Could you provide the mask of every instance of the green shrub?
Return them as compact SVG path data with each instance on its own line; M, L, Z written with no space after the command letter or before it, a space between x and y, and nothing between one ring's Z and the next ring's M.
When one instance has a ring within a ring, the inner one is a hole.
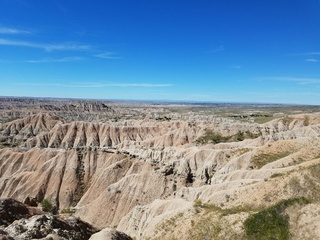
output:
M275 173L271 175L270 178L274 178L282 176L284 176L284 173Z
M304 125L305 126L309 126L310 124L310 117L308 116L304 116L303 126Z
M62 209L61 212L63 214L73 214L74 212L72 209L68 208L64 209Z
M244 133L239 131L235 136L236 140L238 141L242 141L246 138L245 137Z
M244 221L244 227L246 234L249 239L270 240L268 239L277 240L284 240L289 239L289 227L288 216L284 214L285 209L290 206L296 204L305 204L310 203L309 200L303 197L298 197L300 198L295 198L281 201L277 204L266 209L264 209L252 215Z
M202 206L202 200L200 199L195 199L194 201L194 205L197 206L195 207Z
M43 211L48 212L52 212L53 210L53 206L51 202L47 199L44 199L41 203L42 209Z
M205 134L196 140L196 143L201 144L206 144L210 142L215 144L223 142L227 142L229 139L229 137L224 137L220 134L219 133L215 133L211 130L206 130Z

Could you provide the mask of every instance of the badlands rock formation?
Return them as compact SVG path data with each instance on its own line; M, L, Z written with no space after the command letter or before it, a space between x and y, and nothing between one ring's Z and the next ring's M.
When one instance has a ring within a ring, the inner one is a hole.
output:
M0 142L0 196L24 202L33 198L36 206L45 199L50 201L58 212L73 211L72 218L82 220L102 231L92 235L91 239L107 239L117 235L121 239L130 239L127 235L139 239L202 239L205 234L215 239L246 239L250 234L244 226L247 219L255 213L273 206L283 200L304 198L308 200L288 205L282 214L288 218L288 232L292 239L317 236L316 228L320 227L320 214L317 214L320 185L320 117L315 107L305 108L289 106L206 106L134 104L124 103L23 99L2 99L1 105ZM54 221L55 216L40 215L34 217L22 216L25 225L41 220L46 227L46 221ZM7 235L19 239L20 235L5 229ZM263 117L265 123L258 123Z

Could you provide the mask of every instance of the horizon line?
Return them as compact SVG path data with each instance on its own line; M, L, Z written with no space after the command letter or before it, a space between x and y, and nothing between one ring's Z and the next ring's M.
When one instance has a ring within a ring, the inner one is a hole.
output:
M74 101L78 100L89 101L98 101L121 102L137 102L154 103L179 104L183 103L188 104L220 104L243 105L272 105L293 106L320 106L320 104L307 104L291 103L269 102L252 102L230 101L214 101L202 100L204 101L198 100L180 100L158 99L154 100L150 99L118 99L96 98L88 98L66 97L48 97L26 96L8 96L0 95L0 99L7 98L13 98L20 99L18 98L29 99L36 99L43 100L47 99L58 100L69 100Z

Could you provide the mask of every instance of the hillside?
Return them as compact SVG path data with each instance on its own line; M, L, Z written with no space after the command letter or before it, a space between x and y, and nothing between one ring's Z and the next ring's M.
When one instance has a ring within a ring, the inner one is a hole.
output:
M26 203L27 199L34 199L38 206L44 200L49 200L58 212L69 212L72 216L89 224L96 230L113 228L136 239L202 239L207 235L212 239L258 239L260 234L278 236L282 239L314 239L319 236L320 222L320 108L303 106L233 105L192 105L85 101L67 100L5 99L1 99L0 147L0 197L13 199ZM270 211L275 211L278 215L273 216L284 224L272 228L274 232L268 233L270 226L256 227L254 218L262 218L257 222L272 222L273 218L264 220ZM0 230L10 234L8 225Z

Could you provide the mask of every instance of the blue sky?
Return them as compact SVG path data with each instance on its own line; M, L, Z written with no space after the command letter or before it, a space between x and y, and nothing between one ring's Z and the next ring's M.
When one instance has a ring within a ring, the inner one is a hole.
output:
M277 103L320 104L320 0L197 0L63 0L0 0L0 96L58 97L75 98L147 100L170 100Z

